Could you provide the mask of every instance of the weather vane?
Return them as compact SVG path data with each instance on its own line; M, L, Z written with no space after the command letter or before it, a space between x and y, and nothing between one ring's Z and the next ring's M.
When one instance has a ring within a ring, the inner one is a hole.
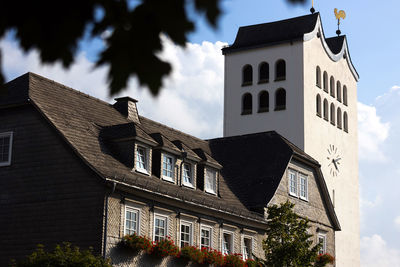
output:
M338 21L338 30L336 32L338 36L341 34L340 27L340 19L344 19L346 18L346 14L344 10L340 10L339 13L337 8L334 9L335 16Z
M312 6L310 10L311 13L313 14L315 12L314 5L314 0L312 0Z

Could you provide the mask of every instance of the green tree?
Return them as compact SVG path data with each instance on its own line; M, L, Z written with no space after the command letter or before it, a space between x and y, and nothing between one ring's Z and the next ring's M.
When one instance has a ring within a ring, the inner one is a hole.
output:
M205 14L206 19L215 29L221 13L220 2L223 0L67 0L47 0L33 1L14 0L10 1L3 1L0 10L0 40L8 30L16 30L16 39L25 52L37 48L42 63L53 63L58 61L62 63L64 67L68 67L73 63L79 42L88 30L92 38L99 37L106 31L112 32L106 39L106 44L97 61L96 66L105 65L109 66L108 78L110 95L118 93L125 88L130 77L136 76L141 85L147 86L153 95L157 95L162 84L162 78L170 73L172 65L160 59L156 54L162 50L160 33L166 34L176 45L185 46L188 34L195 30L195 22L187 16L188 5L193 5L195 10L200 14ZM0 86L4 83L1 66L1 50L0 53ZM307 0L285 0L291 3L301 3Z
M91 249L82 251L77 247L73 247L68 243L63 243L63 245L57 245L52 252L46 252L43 245L39 245L35 252L34 252L25 259L18 262L14 262L10 265L13 267L112 267L108 260L104 260L101 256L97 256L93 255L93 251Z
M294 204L287 201L279 206L275 205L268 207L268 213L266 233L267 237L263 242L263 249L265 252L265 258L264 265L271 267L280 267L284 266L289 267L306 267L313 266L313 264L316 260L320 246L319 244L313 246L311 239L312 235L308 234L309 221L298 216L293 210Z

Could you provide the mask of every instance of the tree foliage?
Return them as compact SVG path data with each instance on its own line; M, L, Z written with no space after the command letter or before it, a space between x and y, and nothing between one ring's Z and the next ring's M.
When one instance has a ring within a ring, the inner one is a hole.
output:
M12 263L11 267L112 267L108 260L104 260L101 256L94 256L92 250L85 250L81 251L78 247L73 247L68 243L63 243L63 245L57 245L52 252L46 252L43 245L38 245L36 251L31 254L24 260L17 262Z
M284 266L289 267L305 267L312 266L317 257L320 246L319 244L313 246L311 239L312 235L308 234L308 220L299 217L293 210L294 204L287 201L279 206L275 205L268 207L268 213L266 233L267 237L263 242L263 249L265 252L265 265L271 267L280 267Z
M165 34L177 45L184 46L187 41L187 35L195 29L195 22L187 16L187 5L193 4L195 10L200 14L205 14L206 20L215 28L221 13L220 0L89 0L84 1L80 0L58 1L50 0L30 1L15 0L11 1L3 1L0 10L0 39L9 30L15 30L17 40L24 51L38 49L42 63L53 63L57 61L61 62L64 67L69 67L73 62L78 47L78 43L88 30L92 38L99 37L108 30L111 34L105 39L106 44L97 61L96 66L109 65L108 78L110 95L118 93L125 88L130 77L136 76L141 85L147 86L153 95L157 95L162 84L162 78L170 73L171 65L157 56L158 52L162 51L161 33ZM1 50L0 53L0 85L4 83L1 66ZM300 2L305 2L305 0L285 0L291 3Z

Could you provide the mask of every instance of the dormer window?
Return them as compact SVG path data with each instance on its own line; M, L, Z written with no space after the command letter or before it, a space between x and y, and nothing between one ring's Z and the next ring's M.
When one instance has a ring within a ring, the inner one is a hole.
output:
M162 178L165 180L172 182L174 182L174 170L175 160L173 156L167 154L163 154L162 171Z
M148 155L148 149L145 149L147 148L141 146L137 146L136 153L136 170L140 172L142 172L148 174L148 158L147 153Z
M183 165L182 174L182 183L184 186L193 187L193 176L192 165L188 163L184 163Z
M212 169L206 168L205 183L205 190L207 193L216 194L217 172L217 171Z

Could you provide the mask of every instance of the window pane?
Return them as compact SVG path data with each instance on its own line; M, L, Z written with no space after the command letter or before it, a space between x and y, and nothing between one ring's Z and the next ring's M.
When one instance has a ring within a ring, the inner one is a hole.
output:
M138 147L137 150L137 155L136 159L137 163L137 167L138 169L142 169L147 170L146 150L144 148L140 147Z
M224 254L230 254L232 252L231 249L231 242L232 238L231 234L225 233L223 235L223 242L222 246L223 245L222 249Z
M206 179L205 183L206 183L205 187L207 192L215 193L216 191L216 171L208 169L206 171Z
M184 164L183 167L183 183L188 184L192 184L192 180L191 176L192 178L191 169L191 165L187 164Z
M168 177L173 178L173 158L169 156L165 155L163 155L163 176L164 176Z
M125 234L131 235L132 234L137 233L138 225L138 211L136 210L127 209L125 213Z
M202 228L201 231L201 248L204 247L205 247L209 248L211 243L211 230L207 228Z
M289 189L291 194L297 195L297 181L296 174L293 172L289 172Z

